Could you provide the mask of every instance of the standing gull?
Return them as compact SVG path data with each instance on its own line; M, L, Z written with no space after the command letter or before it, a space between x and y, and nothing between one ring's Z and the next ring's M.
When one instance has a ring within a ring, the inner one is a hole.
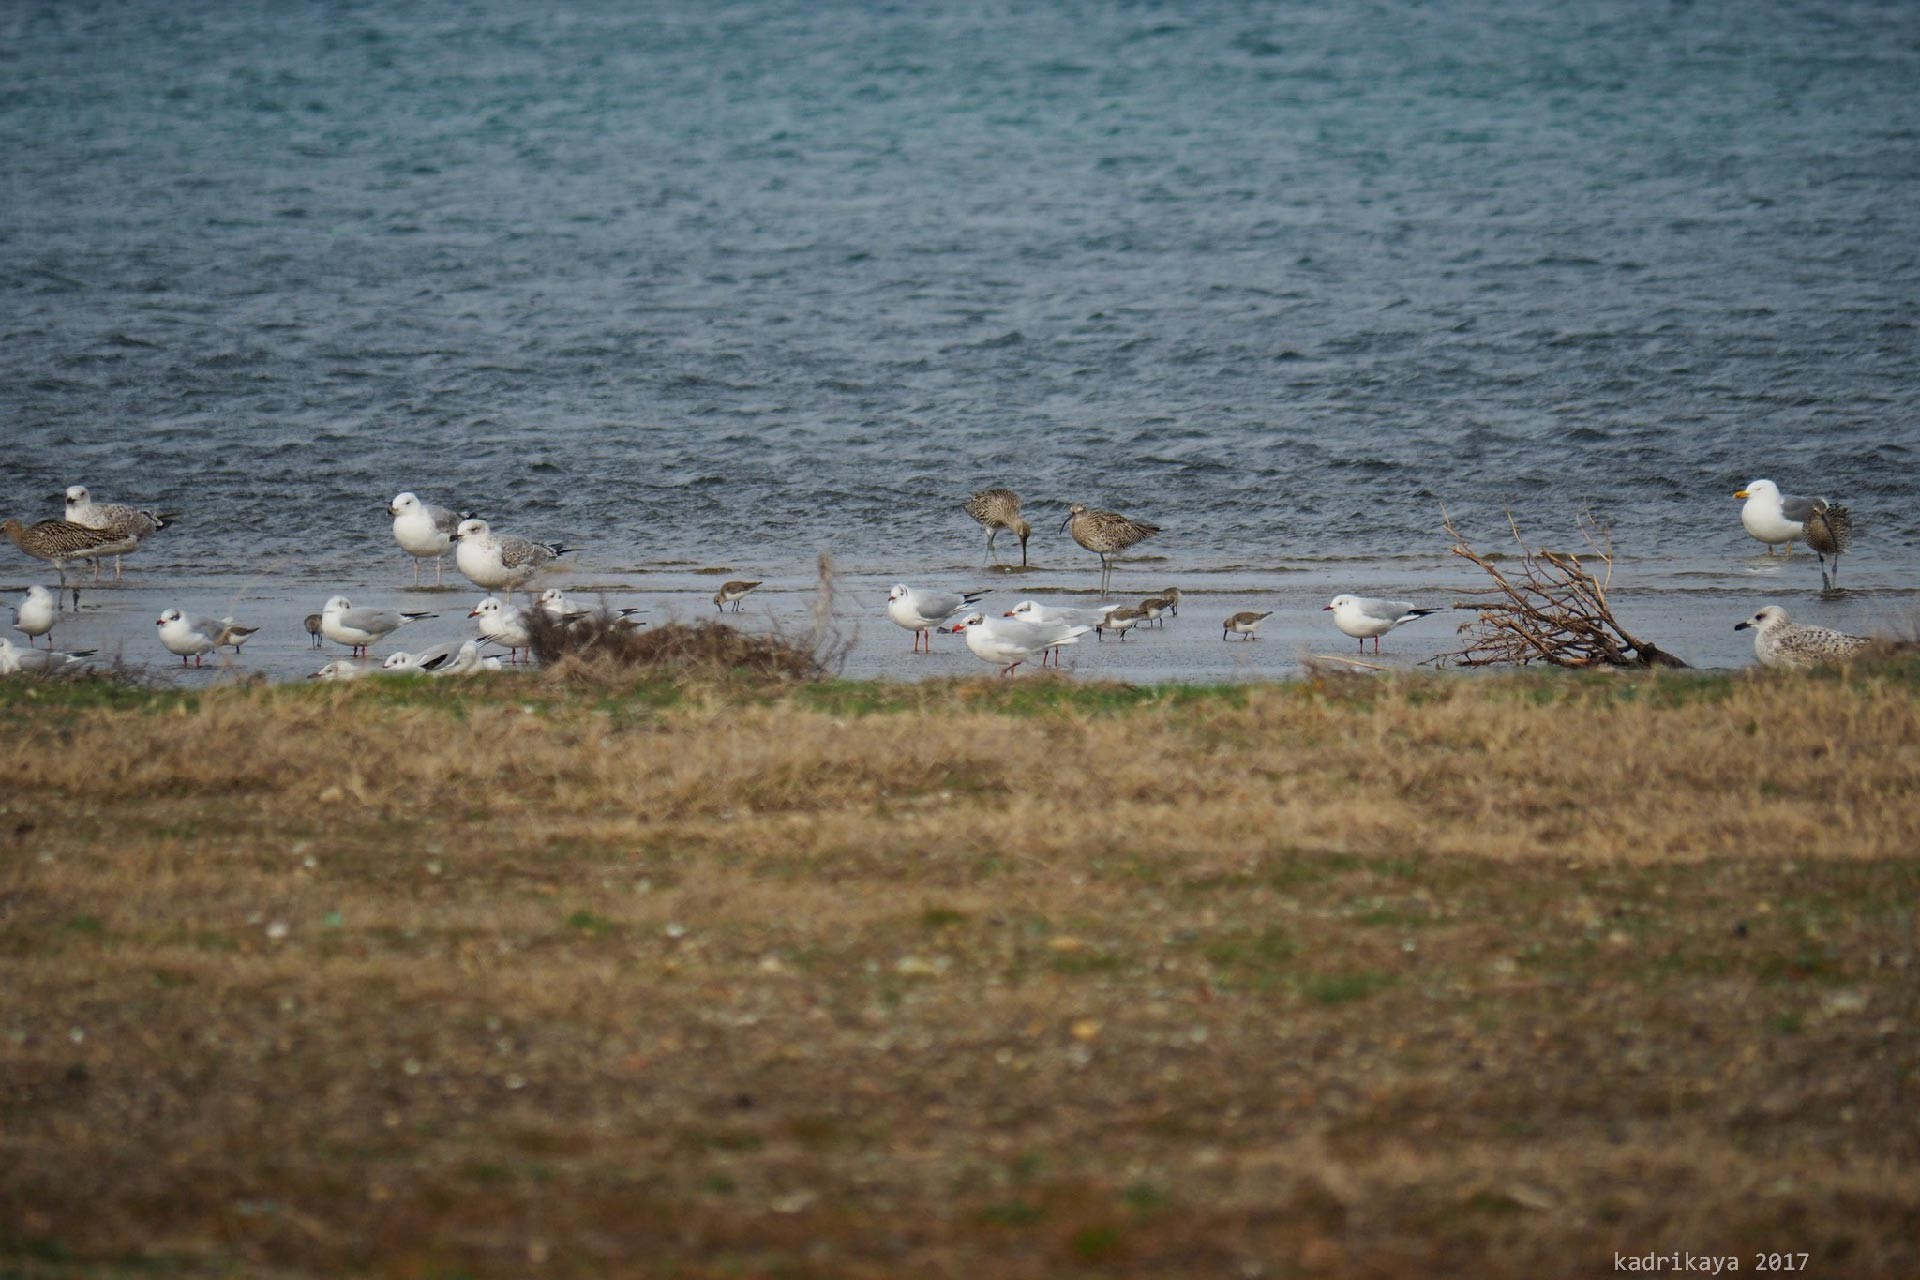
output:
M69 584L65 578L65 566L74 559L96 559L101 556L123 554L138 547L138 538L65 520L43 520L26 527L14 518L0 522L0 529L27 555L53 564L59 574L61 587L72 591L74 608L77 612L79 588Z
M1004 488L990 488L975 492L966 501L963 508L967 515L986 528L988 532L987 547L988 561L992 562L994 542L1001 530L1011 531L1020 540L1023 568L1029 564L1027 546L1032 527L1020 514L1020 498L1015 491Z
M924 639L926 652L931 653L931 631L937 627L946 626L974 607L987 592L945 593L913 589L904 584L896 584L890 590L887 611L891 621L915 633L913 651L919 652Z
M1747 620L1735 625L1734 630L1753 629L1755 656L1762 667L1779 670L1805 670L1819 666L1841 664L1855 657L1872 643L1869 639L1815 626L1791 624L1786 610L1776 606L1765 606Z
M494 533L485 520L466 519L457 526L452 540L457 544L456 568L474 584L487 591L504 590L509 599L514 590L534 576L539 570L559 556L573 550L558 543L540 543L518 535Z
M337 595L330 598L323 607L320 626L321 634L327 639L350 646L354 657L363 657L370 646L406 624L438 616L430 612L417 611L407 612L353 606L347 597Z
M173 517L119 503L102 504L94 502L86 485L72 485L65 490L65 519L71 522L131 537L135 543L167 527L167 521ZM114 553L115 581L122 580L120 553ZM95 580L99 579L99 561L94 558Z
M1772 557L1774 546L1784 544L1790 557L1792 541L1803 536L1805 519L1814 511L1814 499L1782 494L1775 482L1767 479L1755 479L1745 488L1734 493L1733 497L1745 500L1741 512L1742 525L1749 534L1767 545L1767 554Z
M763 584L759 581L734 580L723 583L713 598L713 602L723 613L730 604L734 612L741 612L741 600L749 593Z
M1852 532L1850 513L1847 507L1830 504L1824 499L1815 499L1812 510L1804 522L1804 537L1809 547L1815 551L1820 563L1824 590L1836 590L1839 557L1850 549ZM1834 559L1830 575L1825 562L1830 555Z
M520 650L529 648L531 643L529 610L509 607L496 597L489 596L481 600L468 615L470 619L475 619L482 635L492 642L510 647L509 663L518 663Z
M1089 509L1085 504L1075 503L1070 506L1069 513L1061 526L1062 531L1071 527L1071 535L1080 546L1099 555L1102 563L1100 594L1108 593L1114 557L1137 543L1160 532L1159 526L1135 520L1111 511Z
M413 492L401 492L386 507L393 520L393 534L397 543L412 559L416 586L421 582L421 559L432 558L436 568L436 586L443 581L443 556L450 548L461 520L470 517L471 513L454 511L422 501Z
M34 585L27 588L24 598L14 609L14 627L29 636L29 647L33 647L35 638L49 635L55 624L57 615L55 600L50 592L43 586ZM52 649L52 642L49 638L48 647Z
M953 631L964 633L968 647L977 657L1002 666L1000 676L1005 676L1036 655L1073 643L1090 630L1088 626L1057 623L1039 624L988 618L984 612L976 610L954 625Z
M169 608L161 613L157 621L159 639L168 651L181 657L184 666L188 657L192 657L194 667L200 667L205 654L216 652L221 645L232 644L237 648L258 629L240 626L230 618L217 620L197 618L177 608Z
M1257 640L1256 630L1262 622L1272 615L1272 611L1259 612L1251 611L1242 611L1231 616L1223 622L1223 642L1231 634L1242 634L1250 641Z
M1341 595L1333 599L1322 611L1333 611L1335 624L1345 634L1358 640L1362 652L1367 638L1374 639L1374 653L1379 653L1379 638L1399 626L1418 618L1441 612L1437 609L1419 607L1410 602Z

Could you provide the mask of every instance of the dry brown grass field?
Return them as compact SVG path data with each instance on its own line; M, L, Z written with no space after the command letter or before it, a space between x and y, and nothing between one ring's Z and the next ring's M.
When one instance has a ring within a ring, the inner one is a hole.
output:
M616 688L540 677L170 694L101 686L0 686L0 1275L378 1277L1539 1277L1615 1275L1615 1254L1804 1255L1810 1277L1920 1276L1920 693L1902 676L1419 679L1226 689L1140 690L1052 681Z

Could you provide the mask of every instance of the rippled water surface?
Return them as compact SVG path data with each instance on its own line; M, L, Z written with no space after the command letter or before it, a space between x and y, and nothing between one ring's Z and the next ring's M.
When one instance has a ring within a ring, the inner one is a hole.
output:
M394 597L402 577L381 507L402 488L583 548L578 578L696 597L706 565L801 588L827 548L862 592L901 578L959 583L982 549L957 500L986 483L1017 487L1036 514L1034 587L1090 588L1093 559L1054 532L1068 500L1119 508L1163 524L1155 564L1120 571L1141 588L1172 576L1245 602L1304 606L1336 589L1419 592L1472 581L1446 555L1442 507L1476 538L1500 537L1506 507L1544 538L1565 539L1583 506L1610 522L1624 552L1623 585L1716 660L1741 661L1730 623L1769 598L1841 625L1880 625L1911 612L1920 527L1913 475L1920 383L1920 7L1907 4L564 4L543 15L512 3L11 5L0 17L1 494L9 514L57 514L47 495L70 483L186 513L128 565L144 586L91 598L144 644L150 593L305 612L336 587ZM1812 564L1756 565L1729 493L1757 475L1849 502L1861 531L1845 597L1820 601ZM9 549L0 560L8 585L39 573Z

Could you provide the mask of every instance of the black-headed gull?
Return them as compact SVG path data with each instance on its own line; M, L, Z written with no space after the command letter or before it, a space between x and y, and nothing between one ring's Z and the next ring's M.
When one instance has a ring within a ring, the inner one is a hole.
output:
M1036 656L1075 642L1092 627L1059 623L1038 624L988 617L983 611L975 610L954 625L952 630L964 634L969 649L979 658L1003 667L999 674L1006 677L1016 668Z
M29 647L33 647L34 641L37 637L49 635L57 620L57 612L53 595L44 586L34 585L27 588L23 599L14 609L14 628L29 636ZM48 648L53 646L50 638Z
M161 613L157 621L159 640L168 651L182 658L183 667L191 656L195 667L201 666L203 657L224 645L232 644L236 651L259 628L239 625L230 617L218 620L197 618L178 608L169 608Z
M327 600L321 613L321 634L326 638L350 647L354 657L365 656L369 647L406 624L438 616L432 612L384 610L367 607L354 607L346 596L337 595Z
M9 638L0 636L0 675L19 674L57 675L83 666L86 659L98 652L91 649L69 653L33 648L22 650L15 647Z
M931 633L934 628L946 626L973 608L986 591L951 593L913 589L905 584L896 584L890 590L887 608L888 616L894 623L915 633L914 651L919 652L924 639L926 652L931 653Z
M1363 652L1366 638L1374 639L1374 653L1379 653L1379 638L1399 626L1418 618L1437 613L1439 609L1418 607L1411 602L1362 597L1344 594L1334 598L1322 611L1333 611L1335 624L1343 633L1358 640Z
M489 596L482 599L467 616L474 619L482 635L492 642L507 646L510 651L509 662L518 663L520 650L530 648L531 640L529 611L509 606L496 597Z

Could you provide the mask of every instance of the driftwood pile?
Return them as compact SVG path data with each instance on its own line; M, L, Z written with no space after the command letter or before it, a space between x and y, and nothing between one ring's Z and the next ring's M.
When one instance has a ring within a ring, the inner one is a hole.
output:
M1684 668L1688 663L1627 631L1614 616L1608 597L1614 561L1610 538L1591 516L1583 515L1579 524L1590 549L1588 556L1528 547L1511 515L1508 522L1521 553L1516 566L1507 571L1470 545L1448 517L1444 526L1453 540L1452 553L1480 567L1494 585L1464 593L1477 599L1453 607L1475 613L1458 631L1467 640L1464 648L1438 656L1436 662L1469 667L1542 663L1560 667L1613 669Z

